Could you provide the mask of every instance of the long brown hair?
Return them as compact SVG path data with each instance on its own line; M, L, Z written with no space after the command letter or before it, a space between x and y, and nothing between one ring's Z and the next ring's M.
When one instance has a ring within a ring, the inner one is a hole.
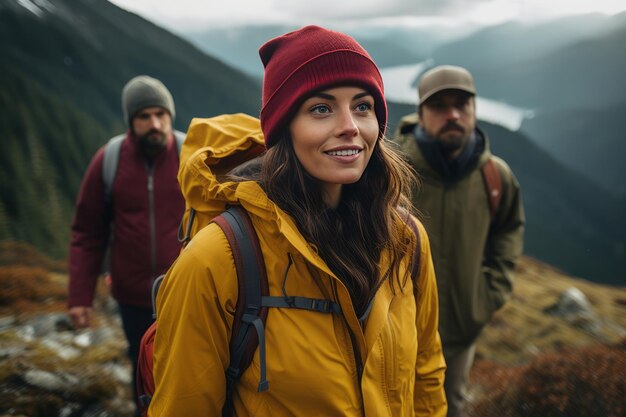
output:
M416 181L415 172L387 139L383 138L378 140L368 165L360 179L355 183L343 186L339 206L335 209L329 208L323 201L322 189L318 181L307 173L296 157L288 131L265 153L260 176L260 183L272 201L291 216L305 238L317 246L320 256L348 289L357 315L363 314L381 284L391 277L402 289L408 276L408 272L401 277L400 266L402 259L414 249L415 241L406 224L409 214L413 212L411 201L411 191ZM381 270L380 260L382 251L388 251L390 263Z

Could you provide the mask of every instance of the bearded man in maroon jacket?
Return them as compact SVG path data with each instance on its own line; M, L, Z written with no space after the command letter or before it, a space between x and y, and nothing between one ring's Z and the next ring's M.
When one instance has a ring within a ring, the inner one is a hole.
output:
M110 250L109 270L112 296L118 303L125 334L129 345L128 353L135 370L141 336L152 323L151 284L156 277L166 271L177 256L181 247L177 238L178 226L184 210L184 202L177 180L179 155L177 143L185 134L173 131L172 124L175 114L174 102L168 89L157 79L143 75L131 79L122 90L122 110L128 128L127 132L114 138L97 151L89 165L81 185L71 231L69 295L68 305L70 317L77 328L89 327L92 321L94 295L98 277L102 274L106 251ZM111 173L111 164L117 167Z

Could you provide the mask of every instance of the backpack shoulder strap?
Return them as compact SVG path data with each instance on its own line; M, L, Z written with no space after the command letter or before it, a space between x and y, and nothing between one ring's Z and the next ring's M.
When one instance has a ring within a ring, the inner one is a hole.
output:
M232 416L233 394L236 383L241 375L249 366L257 346L260 350L260 357L263 358L260 371L261 375L258 390L263 392L269 388L269 384L266 379L264 323L267 317L267 308L262 307L262 297L269 293L266 271L263 257L254 227L245 209L239 206L232 206L213 220L223 231L229 243L236 267L239 291L230 344L230 364L226 372L226 400L222 412L222 416Z
M269 390L269 383L266 378L266 361L264 328L269 308L294 308L329 314L342 314L341 307L334 301L287 295L283 284L283 296L269 296L269 288L263 256L254 227L245 209L240 206L232 206L213 220L223 231L229 243L236 268L239 292L230 343L230 363L226 373L226 399L222 412L223 417L233 416L233 395L236 384L239 378L251 363L255 350L259 347L260 375L258 392Z
M493 158L490 157L486 163L482 166L481 171L488 198L489 207L492 221L494 220L499 207L502 196L502 182L500 173L497 168Z
M102 177L104 188L104 197L107 204L111 202L112 189L119 162L122 144L127 135L126 133L111 138L105 146L103 158Z

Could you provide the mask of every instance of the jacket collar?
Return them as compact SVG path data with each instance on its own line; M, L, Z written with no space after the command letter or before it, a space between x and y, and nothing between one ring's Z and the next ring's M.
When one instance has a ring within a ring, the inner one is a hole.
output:
M463 177L474 168L483 151L485 142L481 132L477 128L472 134L470 139L463 148L458 156L452 160L448 160L438 140L428 135L420 125L416 125L412 133L415 137L422 154L430 167L437 172L444 181L450 183L456 182Z

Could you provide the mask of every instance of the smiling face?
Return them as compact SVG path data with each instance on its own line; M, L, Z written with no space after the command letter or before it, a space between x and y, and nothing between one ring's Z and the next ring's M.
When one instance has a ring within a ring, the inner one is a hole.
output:
M355 183L360 179L367 166L377 141L379 133L379 125L374 109L374 99L370 93L360 87L338 87L318 92L303 102L291 122L290 129L293 147L297 158L309 175L318 180L322 185L326 203L332 207L337 207L340 198L342 185Z

